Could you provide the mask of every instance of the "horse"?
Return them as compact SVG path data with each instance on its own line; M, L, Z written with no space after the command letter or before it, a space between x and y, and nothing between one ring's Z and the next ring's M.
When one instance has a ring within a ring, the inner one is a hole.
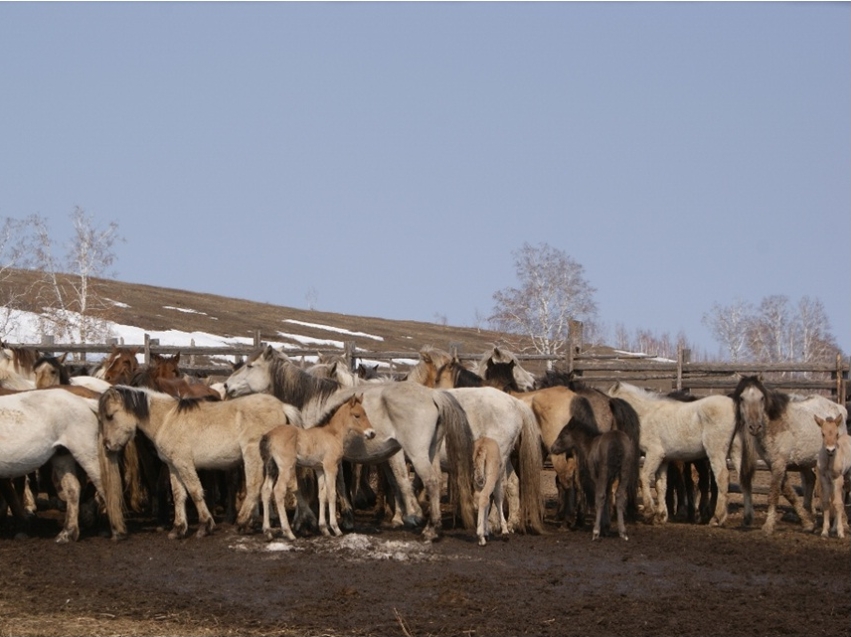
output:
M638 481L638 458L633 444L628 435L622 431L614 429L606 432L600 432L593 420L591 406L586 398L580 397L579 401L586 403L561 431L551 447L551 452L555 454L573 454L577 458L580 480L586 492L594 494L596 515L591 540L598 540L606 529L603 523L604 515L607 522L610 508L610 495L617 480L615 502L619 537L628 541L624 519L628 492L635 489Z
M825 418L815 415L814 420L821 429L823 442L817 461L817 471L821 487L821 500L823 515L822 537L830 537L830 520L833 516L833 529L839 538L845 538L844 530L847 524L844 508L844 492L851 478L851 436L839 431L843 423L840 416Z
M531 408L539 429L544 446L548 451L564 424L573 416L574 400L579 397L578 393L562 385L522 391L511 388L518 387L515 378L527 379L532 376L523 369L516 375L517 363L513 358L507 362L491 364L488 370L491 376L489 381L463 366L456 357L435 348L423 348L420 352L420 362L411 371L409 378L434 387L443 388L483 387L489 383L494 387L506 389L508 394L524 403ZM614 427L626 432L634 444L637 454L638 436L638 417L634 410L624 401L609 398L601 392L583 386L582 391L588 393L601 430L606 431ZM579 508L573 500L575 493L575 464L572 458L550 454L551 460L557 475L560 511L567 523L577 524L583 519ZM636 493L630 491L630 500L628 504L628 517L633 518L637 513ZM512 499L512 480L507 480L506 493Z
M261 491L263 510L263 532L270 542L274 537L270 521L271 499L274 495L282 532L287 539L296 540L288 520L285 505L290 484L295 482L296 466L309 467L316 471L319 484L319 527L322 535L342 535L336 517L336 483L338 468L344 454L344 437L350 433L360 434L368 440L375 438L375 432L363 407L361 395L354 395L340 405L331 408L323 418L312 427L304 428L293 425L280 425L264 435L260 442L260 451L263 464L264 479ZM326 523L326 507L328 511L328 520Z
M0 349L0 388L6 388L14 390L24 390L33 389L38 386L35 368L37 363L41 365L49 361L55 369L64 365L65 355L58 358L43 355L36 350L25 347L13 347L5 346ZM63 378L69 382L60 382L64 385L78 386L85 387L95 392L101 392L110 385L105 381L91 376L72 376L65 371ZM59 383L43 381L40 385L45 386Z
M182 374L179 367L180 357L179 351L175 355L168 357L152 353L148 364L136 372L128 384L137 387L145 387L180 398L200 398L206 400L221 400L222 396L216 389L204 383L190 378Z
M673 460L694 460L708 458L718 486L718 497L710 525L717 526L723 525L727 518L727 495L729 487L729 474L727 460L736 430L735 408L732 399L726 396L712 395L688 402L652 392L624 382L617 382L606 392L613 397L622 398L634 408L640 420L640 449L645 455L641 473L641 490L645 508L644 513L646 521L664 523L669 517L665 498L667 482L667 463ZM655 484L657 505L654 507L650 493L651 484Z
M196 398L179 399L154 390L117 385L104 392L100 398L98 408L102 424L104 443L110 451L119 451L134 437L138 428L153 443L159 456L169 468L174 504L174 526L168 538L183 538L187 535L186 498L188 493L196 507L199 519L198 538L209 534L215 529L215 522L205 502L197 469L231 469L242 464L244 468L246 491L236 522L240 532L246 532L254 509L259 499L264 474L258 445L263 435L282 423L297 424L302 421L298 409L267 395L248 396L226 401L207 401Z
M541 447L541 432L531 408L522 401L507 393L491 387L476 386L456 387L450 380L445 383L440 369L435 377L432 373L435 350L422 350L420 363L409 372L407 382L430 382L433 376L436 387L440 387L456 398L465 411L475 438L486 436L498 442L505 471L505 491L509 507L508 529L541 533L543 529L543 501L540 484L540 474L543 465ZM511 456L516 449L518 457L516 471Z
M748 452L743 454L743 458L751 458L754 449L767 465L771 473L767 517L761 530L769 536L773 531L776 523L776 511L781 491L798 515L805 531L811 531L814 527L811 511L817 461L822 445L822 434L812 417L841 417L843 433L848 433L845 424L847 413L844 407L822 396L797 397L780 391L770 389L756 376L743 376L732 394L737 425L743 432L747 431ZM788 468L799 470L804 494L803 504L798 498L786 475ZM743 490L752 483L755 463L749 461L740 474Z
M477 525L478 544L484 547L490 534L489 521L490 508L492 501L497 514L498 530L504 538L508 533L508 527L503 510L503 477L505 473L505 468L497 441L486 436L482 436L474 441L474 471L475 499L478 512Z
M358 463L389 462L399 488L397 512L404 506L409 522L418 525L422 522L422 511L414 496L405 461L406 456L425 485L429 499L429 518L422 532L426 540L436 539L441 531L440 493L441 481L439 449L442 443L446 443L450 481L458 497L463 523L468 529L474 525L472 493L472 433L464 410L451 395L410 383L392 383L361 384L356 390L363 393L364 407L376 432L376 437L369 441L355 437L346 441L344 459ZM250 393L267 392L302 410L306 422L314 422L323 411L325 403L341 391L347 396L354 392L356 388L343 388L336 380L313 377L290 361L286 355L267 345L253 354L240 369L236 370L225 382L226 395L230 398ZM344 509L351 515L351 503L343 502Z
M82 468L100 495L107 503L107 512L114 540L127 536L120 499L121 495L118 457L103 447L97 415L97 403L94 399L83 398L66 391L48 389L28 391L0 397L0 471L0 479L13 478L31 473L50 461L61 496L67 503L66 517L62 530L56 538L57 543L76 541L80 534L78 517L81 486L76 474L77 464ZM70 454L57 454L58 449L66 449Z
M530 391L535 389L535 376L520 366L517 358L513 353L506 349L495 345L490 351L485 353L480 360L476 370L479 376L485 380L487 384L493 384L492 379L501 378L505 379L503 385L496 388L501 389L509 388L515 391Z
M94 370L91 375L97 378L103 379L112 385L117 384L130 385L133 378L139 367L137 356L139 352L139 347L126 348L113 345L111 350L103 360Z

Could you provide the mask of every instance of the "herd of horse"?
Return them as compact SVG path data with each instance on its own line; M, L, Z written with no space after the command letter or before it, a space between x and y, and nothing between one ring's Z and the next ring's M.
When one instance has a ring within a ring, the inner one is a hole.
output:
M844 504L851 477L851 450L846 407L819 395L801 396L770 389L758 376L743 376L732 394L700 397L652 391L621 381L604 392L554 371L535 378L511 352L496 346L470 367L445 351L427 346L402 382L382 377L376 368L360 367L355 373L339 360L303 367L272 346L262 347L219 383L204 382L180 372L179 356L151 355L149 364L140 365L138 349L115 347L89 375L71 375L61 358L3 344L0 348L0 514L24 526L33 520L33 503L26 500L28 489L54 491L67 510L58 543L78 540L81 503L90 499L105 513L113 539L127 536L127 515L146 510L164 522L173 509L171 538L183 538L190 531L186 503L191 498L197 515L199 538L215 530L213 507L222 503L239 531L250 532L262 517L262 533L270 540L277 536L273 515L287 540L314 527L327 536L353 528L355 506L368 501L395 526L419 527L425 540L437 539L443 530L443 475L447 474L448 507L454 520L475 533L483 546L492 532L544 532L544 504L540 475L548 455L556 474L561 518L575 528L593 511L593 540L608 535L614 515L619 537L628 539L626 522L666 523L677 492L677 506L687 501L701 521L721 527L728 518L729 460L739 475L746 526L754 523L753 484L758 458L766 464L771 476L764 533L774 532L781 492L796 512L805 531L814 531L814 490L821 484L822 535L844 537L847 520ZM803 498L799 498L787 475L791 469L800 473ZM688 487L669 488L669 475L688 478ZM700 476L699 505L691 478L693 466Z

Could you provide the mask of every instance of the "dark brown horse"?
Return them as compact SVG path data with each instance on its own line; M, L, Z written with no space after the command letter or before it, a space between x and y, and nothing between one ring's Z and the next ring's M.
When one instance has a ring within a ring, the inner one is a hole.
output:
M578 402L586 404L577 410L550 448L552 454L569 454L576 457L580 480L587 499L594 499L596 514L592 537L594 541L608 531L612 489L616 482L615 501L619 537L628 540L624 520L629 492L636 493L638 485L638 460L633 443L627 434L617 429L601 432L594 423L590 403L585 397L579 397Z
M181 371L179 366L180 358L180 351L169 358L155 353L151 354L149 364L137 371L130 384L137 387L147 387L178 398L200 398L206 400L221 400L221 395L216 390L201 381L185 375Z
M92 375L101 378L114 385L119 384L130 385L134 376L139 368L137 356L139 352L139 347L128 348L124 348L113 345L111 350L100 365Z

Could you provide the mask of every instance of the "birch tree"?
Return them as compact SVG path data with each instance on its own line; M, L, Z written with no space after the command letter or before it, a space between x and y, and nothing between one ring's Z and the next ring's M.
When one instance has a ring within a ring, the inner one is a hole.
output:
M750 304L740 299L736 299L731 305L725 306L715 303L710 311L704 314L702 321L712 334L725 350L732 362L740 362L746 354L747 342L747 336L753 310Z
M25 251L23 239L25 235L26 223L21 220L10 218L4 218L0 230L0 338L6 338L12 327L10 320L14 311L20 309L27 292L19 286L8 285L13 270L23 267Z
M42 333L53 333L60 338L81 342L88 342L108 335L102 316L98 316L106 307L106 300L99 295L93 279L107 277L112 274L109 270L115 261L114 245L123 240L118 233L118 224L112 221L104 227L98 227L92 215L77 206L71 214L73 233L67 244L64 259L60 260L54 255L54 247L46 220L39 215L32 215L27 221L32 230L31 266L40 272L42 281L38 292L43 314Z
M530 339L537 354L558 355L566 346L570 320L589 322L596 317L597 307L593 297L595 290L585 278L583 266L563 252L545 243L533 246L525 242L522 248L512 253L514 258L519 287L508 287L493 293L494 308L487 320L495 330L523 335Z

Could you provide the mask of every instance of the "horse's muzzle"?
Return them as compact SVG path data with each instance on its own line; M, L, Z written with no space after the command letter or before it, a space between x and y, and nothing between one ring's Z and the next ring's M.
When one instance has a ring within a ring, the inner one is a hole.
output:
M364 432L364 436L367 440L371 440L376 437L376 433L374 429L369 429Z

